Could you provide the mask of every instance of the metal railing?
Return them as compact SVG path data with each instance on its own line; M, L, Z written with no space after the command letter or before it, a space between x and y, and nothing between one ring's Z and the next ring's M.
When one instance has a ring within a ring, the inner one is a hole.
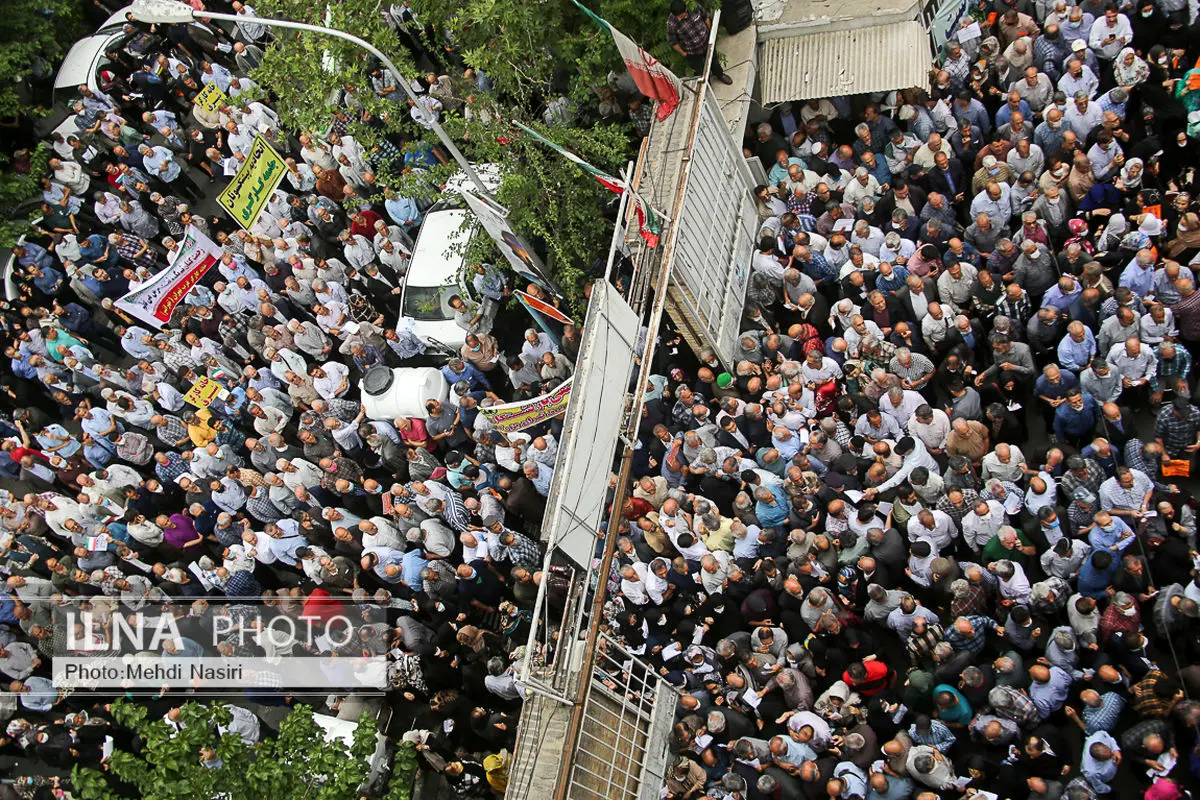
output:
M573 759L568 796L572 800L637 800L658 796L665 777L667 754L666 745L677 694L649 665L627 651L614 639L603 633L598 638L594 667L584 703L577 747Z

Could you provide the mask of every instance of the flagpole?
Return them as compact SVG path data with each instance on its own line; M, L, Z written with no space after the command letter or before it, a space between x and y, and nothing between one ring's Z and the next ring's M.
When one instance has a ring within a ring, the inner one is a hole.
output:
M604 278L605 281L611 283L612 271L616 261L616 254L619 248L623 243L627 217L629 213L629 205L630 193L625 190L622 194L617 216L617 223L614 228L607 260ZM621 178L626 187L629 187L628 172L634 167L631 160L621 172Z
M620 186L623 194L627 192L631 193L634 198L652 212L665 220L668 216L657 208L651 205L634 189L624 173L619 178L609 175L591 164L576 154L553 142L535 130L515 119L509 119L510 123L540 141L547 143L552 150L556 150L568 160L586 171L590 171L594 176L616 184Z

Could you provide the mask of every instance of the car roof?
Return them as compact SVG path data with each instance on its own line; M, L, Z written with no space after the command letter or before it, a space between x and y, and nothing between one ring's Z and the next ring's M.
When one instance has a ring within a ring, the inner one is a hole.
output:
M53 89L58 90L71 85L77 86L87 84L94 65L110 40L122 33L126 13L133 8L130 4L116 11L97 29L96 33L79 40L68 51L56 75Z
M98 29L98 31L103 31L111 27L121 27L126 21L126 14L132 10L133 5L127 5L119 9L106 20Z
M457 283L458 273L464 261L464 249L469 237L470 229L464 226L469 214L466 209L452 208L433 212L427 215L421 227L406 278L406 284L418 287L431 287Z
M500 165L495 163L475 164L473 169L489 192L494 192L500 187L502 180ZM443 192L447 196L460 195L464 189L477 194L478 189L470 178L460 170L447 179Z
M70 48L63 61L55 78L54 87L56 91L73 86L88 85L93 69L99 58L104 52L110 41L122 35L120 27L113 30L97 33L79 40Z

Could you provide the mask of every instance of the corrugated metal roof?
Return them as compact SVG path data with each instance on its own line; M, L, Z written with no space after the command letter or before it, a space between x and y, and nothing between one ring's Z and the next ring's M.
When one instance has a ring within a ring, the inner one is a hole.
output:
M916 87L928 88L928 73L931 63L929 40L924 28L919 22L912 21L897 24L811 34L763 41L760 60L762 101L765 105L815 98Z

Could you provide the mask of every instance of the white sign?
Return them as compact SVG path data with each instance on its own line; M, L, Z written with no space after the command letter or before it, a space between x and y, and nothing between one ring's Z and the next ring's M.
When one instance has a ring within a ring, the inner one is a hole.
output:
M216 263L222 254L220 247L194 226L189 225L180 246L180 252L175 261L149 281L116 301L115 306L140 320L160 329L170 320L175 309L183 299Z

